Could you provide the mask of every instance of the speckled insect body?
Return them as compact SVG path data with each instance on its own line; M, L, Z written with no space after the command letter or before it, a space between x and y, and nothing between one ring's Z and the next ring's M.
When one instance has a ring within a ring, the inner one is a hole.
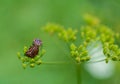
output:
M33 42L32 46L30 46L30 48L25 52L25 56L27 56L31 58L34 58L37 54L38 56L39 51L39 47L42 45L42 41L38 39L35 39Z

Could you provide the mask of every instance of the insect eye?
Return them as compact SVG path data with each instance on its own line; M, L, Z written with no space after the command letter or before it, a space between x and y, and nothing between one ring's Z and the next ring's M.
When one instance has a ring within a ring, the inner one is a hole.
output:
M38 39L36 39L33 41L33 45L35 45L40 46L42 43L42 41Z

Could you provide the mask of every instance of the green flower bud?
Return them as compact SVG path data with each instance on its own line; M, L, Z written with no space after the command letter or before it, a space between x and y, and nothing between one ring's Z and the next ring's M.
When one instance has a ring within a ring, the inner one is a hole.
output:
M88 44L91 40L91 38L89 37L87 37L86 41Z
M118 46L116 45L110 45L110 50L117 51L118 50Z
M78 55L75 59L77 63L80 63L80 57Z
M114 45L113 48L114 51L117 51L118 49L118 45Z
M119 49L116 53L117 56L120 56L120 51Z
M120 59L116 56L113 56L112 59L114 61L116 61Z
M103 43L106 42L106 38L104 37L102 38L101 39L102 44Z
M75 55L78 56L79 56L79 52L77 51L75 51Z
M94 26L99 24L100 22L100 20L94 16L88 15L90 14L85 14L84 17L84 19L89 25Z
M46 50L42 49L41 54L41 58L46 52Z
M105 47L109 47L109 43L107 42L102 45Z
M110 55L112 54L108 53L106 55L108 58L112 56Z
M108 50L108 48L107 47L103 47L103 53L106 54L107 54Z
M39 55L34 58L36 60L40 59L40 56Z
M35 59L33 57L30 61L31 63L35 63Z
M88 46L88 43L86 42L83 43L85 48L86 47Z
M24 57L25 61L28 62L29 60L29 58L28 57Z
M111 38L108 43L111 44L113 44L115 42L114 38Z
M86 61L89 61L91 57L90 56L86 56L88 57L85 57Z
M88 51L86 50L85 50L80 54L83 56L87 56L88 55Z
M31 66L29 67L34 68L35 66L35 64L33 63L29 65Z
M37 63L35 64L39 65L43 62L40 60L39 60L35 62Z
M20 60L22 61L23 64L26 60L25 59L25 58L22 57Z
M108 60L110 59L106 58L105 61L107 63L110 61Z
M83 49L84 48L83 45L80 45L78 48L79 51Z
M21 58L20 52L17 52L17 55L20 60Z
M86 60L86 58L84 57L80 59L81 62L85 62Z
M75 36L73 36L72 39L74 41L78 38Z
M79 56L79 52L77 51L71 51L71 56L74 57Z
M47 24L47 25L43 27L44 30L49 33L52 34L57 33L55 32L60 32L63 28L61 25L50 23Z
M77 47L76 48L75 44L72 43L70 46L70 49L73 51L75 51Z
M28 49L27 46L24 46L24 52L25 54Z
M25 70L27 66L28 65L23 63L22 66Z
M86 46L82 45L81 44L78 48L78 51L85 51L86 50Z
M75 51L71 51L71 56L75 56Z
M68 42L68 37L67 33L64 33L63 36L63 40L67 42Z

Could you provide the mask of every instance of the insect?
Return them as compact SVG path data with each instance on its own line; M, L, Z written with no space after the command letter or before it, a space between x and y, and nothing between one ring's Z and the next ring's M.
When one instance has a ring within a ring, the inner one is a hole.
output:
M37 54L38 56L39 48L42 44L42 41L38 39L34 39L36 40L33 40L32 46L30 46L30 48L25 52L25 56L27 56L31 58L34 58Z

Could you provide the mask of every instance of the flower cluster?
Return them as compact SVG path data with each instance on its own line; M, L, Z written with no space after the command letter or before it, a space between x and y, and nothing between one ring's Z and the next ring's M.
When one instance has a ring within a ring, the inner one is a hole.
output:
M58 33L58 36L62 39L67 42L73 41L77 40L76 39L77 30L73 30L72 28L68 28L68 29L65 30L65 29Z
M72 58L74 58L77 63L86 62L84 61L89 61L90 60L90 56L88 55L88 51L84 45L80 45L77 47L73 42L70 46L71 53L70 51Z
M64 29L64 27L60 25L52 23L50 23L46 24L43 28L44 30L50 34L52 34L60 32Z
M110 60L116 61L120 61L120 49L116 43L115 45L115 41L116 35L118 39L120 37L118 36L117 36L115 32L114 32L108 28L104 26L102 26L100 30L101 35L100 36L101 42L102 40L103 48L103 53L105 54L106 58L106 63Z
M120 36L119 33L116 33L111 30L111 29L104 25L100 24L100 20L94 16L93 16L86 14L84 17L85 22L86 20L87 26L82 26L82 28L80 28L80 31L76 29L69 28L67 29L62 26L54 24L50 24L50 23L45 26L44 25L44 30L49 33L51 33L51 31L55 33L56 33L56 36L57 34L59 39L60 37L60 39L65 41L65 43L67 43L69 47L70 51L71 52L69 52L72 58L78 63L84 62L86 61L90 61L88 60L92 59L88 52L89 52L88 47L92 45L91 44L98 42L101 44L102 44L103 50L103 52L106 58L105 59L105 60L107 64L109 60L118 61L120 61L120 49L116 43L115 44L116 37L118 40ZM80 41L79 44L76 44L77 39L78 40Z
M54 34L52 33L57 33L58 37L66 42L75 41L76 39L77 30L74 30L71 28L66 29L62 26L55 24L51 23L50 25L50 23L48 24L47 25L43 27L45 31L51 34L51 33Z
M106 61L107 64L109 60L118 61L120 61L120 49L118 45L116 43L116 38L119 39L120 38L120 34L118 33L113 32L113 30L112 30L108 27L104 25L98 24L98 23L97 21L97 25L92 26L88 24L91 28L87 29L89 28L83 29L89 32L93 31L92 32L92 34L91 35L87 35L87 32L85 35L83 32L82 36L86 35L87 37L92 36L93 36L94 41L98 41L101 42L101 43L103 47L103 52L106 57L105 61ZM93 20L96 18L91 19L91 16L89 18L87 15L86 19L90 21L91 20L91 22L95 22ZM84 38L86 38L85 36ZM92 38L91 39L92 41Z
M97 30L96 32L95 28L88 26L81 28L81 31L80 36L82 37L83 41L83 45L87 47L89 43L90 44L92 41L96 41L97 39Z
M84 18L85 21L88 25L93 26L100 24L100 20L96 17L89 14L85 14L83 18Z
M36 51L37 48L34 48L37 46L34 45L29 48L26 46L24 46L23 53L18 52L17 55L20 60L21 60L23 68L25 69L27 66L31 66L29 67L33 68L37 65L40 65L42 62L41 58L45 53L46 51L43 49L42 48L40 45L40 53L39 50L39 46L38 49L38 53L36 53L37 49ZM28 53L30 54L25 54Z
M50 34L51 35L55 35L66 44L68 45L69 53L69 54L73 60L77 63L82 63L86 62L91 61L92 57L89 53L90 51L89 47L94 44L98 43L98 46L101 46L102 44L103 52L103 53L105 57L104 61L107 63L110 61L108 60L116 61L120 61L120 49L116 41L120 39L120 34L118 33L113 32L110 28L104 25L100 24L100 23L99 19L93 16L91 16L87 14L87 15L84 16L84 18L87 24L87 26L82 26L79 30L71 28L65 28L62 26L57 24L49 23L43 27L44 31ZM32 46L30 48L26 47L24 47L24 52L22 54L19 52L17 53L18 57L22 62L23 64L23 68L26 68L27 66L34 67L36 65L40 65L42 63L41 58L45 53L45 51L46 50L42 49L42 41L37 39L36 41L36 38L33 42ZM40 54L39 51L39 46L40 48Z

